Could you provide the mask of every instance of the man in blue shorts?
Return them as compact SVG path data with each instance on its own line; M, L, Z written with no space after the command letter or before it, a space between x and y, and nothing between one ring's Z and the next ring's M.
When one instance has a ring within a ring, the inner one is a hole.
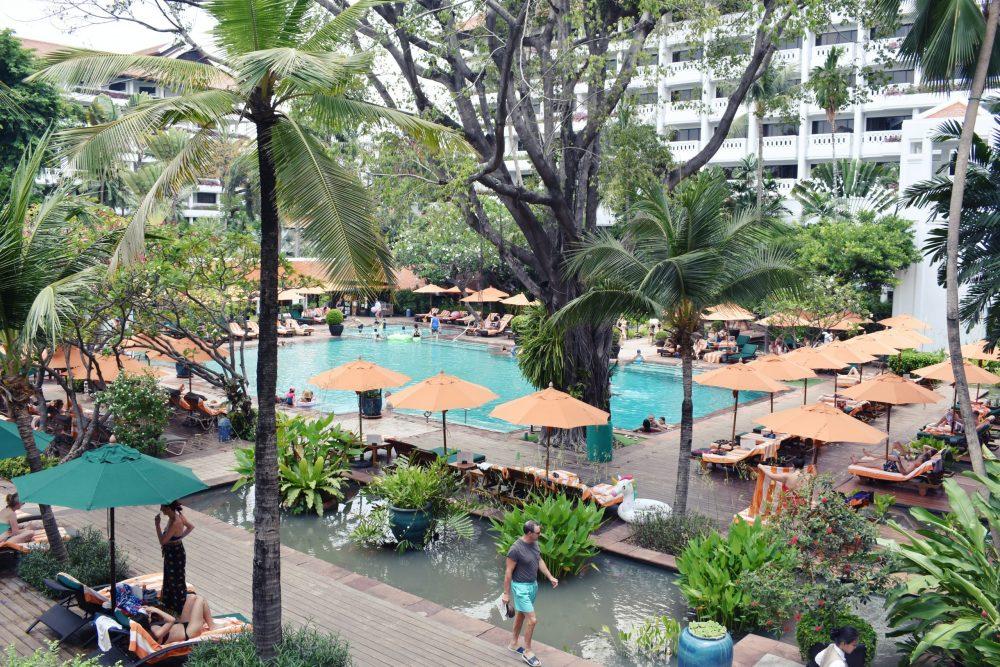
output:
M538 667L541 663L531 648L532 635L537 622L534 607L538 586L537 579L539 570L549 580L553 588L558 586L558 579L552 576L541 557L538 542L542 528L537 522L528 520L523 527L523 536L514 542L507 553L503 599L505 603L513 600L515 615L512 640L508 645L509 650L519 653L525 662L532 667ZM522 625L524 630L524 647L520 646L519 641Z
M436 314L431 317L430 324L431 333L435 338L438 336L440 328L440 320Z

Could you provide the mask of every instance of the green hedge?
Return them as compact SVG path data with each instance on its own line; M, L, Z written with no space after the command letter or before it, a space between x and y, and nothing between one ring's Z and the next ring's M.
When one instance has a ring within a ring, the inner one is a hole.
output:
M69 563L62 563L55 559L47 549L32 550L20 557L18 565L18 574L27 584L51 597L51 592L44 584L43 579L54 579L57 572L67 572L88 586L95 586L107 583L110 576L109 543L96 528L86 527L74 538L65 542L69 558ZM129 578L129 566L127 554L116 546L116 560L117 580Z
M283 633L282 642L277 645L275 659L267 665L285 667L346 667L352 664L348 643L334 634L325 634L311 628L286 628ZM258 658L253 642L252 633L245 633L229 639L198 643L185 662L186 667L215 667L222 665L229 667L262 667L266 664Z
M28 474L31 472L26 456L21 456L0 460L0 478L9 480L15 477ZM43 467L48 468L58 464L58 458L47 456L43 454L42 457Z
M88 659L78 656L63 660L58 644L50 641L48 649L38 649L32 654L28 656L22 656L17 653L14 645L8 645L6 655L6 667L98 667L100 664L98 658Z
M911 350L905 350L899 355L888 358L888 363L890 370L898 375L904 375L909 373L916 369L939 363L945 359L945 355L942 351L934 352L919 352Z

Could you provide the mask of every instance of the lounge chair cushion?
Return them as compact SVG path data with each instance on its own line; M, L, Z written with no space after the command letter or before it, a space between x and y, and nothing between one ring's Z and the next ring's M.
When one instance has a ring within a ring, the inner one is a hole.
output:
M857 476L865 478L898 483L909 481L915 478L932 472L941 460L940 453L915 468L907 474L894 471L887 471L883 469L854 464L848 466L848 472Z
M175 660L189 654L193 649L194 645L202 641L220 639L250 630L252 626L239 613L215 618L215 622L222 626L216 629L207 631L195 638L184 641L165 644L158 643L147 630L134 620L129 622L130 637L129 651L140 659L144 659L155 653L163 651L162 655L150 659L148 664L155 664L161 661Z
M48 538L43 528L35 530L31 541L26 543L15 543L7 541L0 542L0 549L9 549L23 553L27 553L33 549L42 548L48 544ZM64 540L72 539L72 535L60 526L59 531Z

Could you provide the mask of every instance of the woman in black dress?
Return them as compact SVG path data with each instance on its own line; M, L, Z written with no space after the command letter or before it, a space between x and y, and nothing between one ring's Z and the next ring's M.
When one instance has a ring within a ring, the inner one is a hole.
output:
M164 561L163 566L163 581L160 599L162 606L178 612L183 609L187 594L187 590L185 570L186 566L186 556L182 540L195 528L182 513L182 508L178 500L166 505L162 505L154 521ZM161 513L169 518L165 529L161 529Z

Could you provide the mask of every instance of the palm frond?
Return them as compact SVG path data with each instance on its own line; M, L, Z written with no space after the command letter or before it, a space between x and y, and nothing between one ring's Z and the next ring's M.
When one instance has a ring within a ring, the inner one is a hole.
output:
M358 54L342 54L334 52L313 53L297 48L277 47L268 49L253 51L233 59L232 64L240 82L239 86L243 95L248 95L263 82L280 80L294 91L307 92L342 88L352 79L369 71L373 60L373 54L369 52Z
M599 286L595 286L580 296L572 300L550 318L551 325L563 331L580 325L613 322L624 313L639 315L659 316L663 309L661 304L636 290Z
M0 229L4 235L11 234L20 236L23 232L23 222L26 218L32 195L36 186L36 178L46 152L50 143L51 133L47 131L33 146L30 150L23 155L11 177L9 191L0 212Z
M54 52L43 60L43 69L30 76L29 81L43 81L67 89L101 89L110 81L127 73L131 77L156 81L164 86L183 93L206 89L223 82L224 75L215 67L194 61L175 59L158 56L105 52L86 49L70 48Z
M396 0L361 0L349 6L327 22L309 39L302 45L303 49L311 51L325 50L344 43L345 39L354 34L368 10L376 6L384 4L390 4Z
M375 104L342 96L318 93L311 96L312 110L317 119L329 125L371 123L388 123L395 126L427 147L435 152L445 149L467 151L471 149L460 135L446 127L405 112Z
M39 290L28 313L20 339L23 345L29 345L41 335L50 344L59 340L63 320L74 312L79 298L92 292L101 279L103 267L93 266L76 273L65 276Z
M287 41L288 30L287 21L297 10L295 0L210 0L203 8L217 21L213 31L216 41L231 57L280 45L283 40Z
M303 236L310 248L325 265L331 278L368 286L388 282L391 278L391 257L374 217L372 204L364 187L353 173L345 169L329 156L316 138L290 118L281 117L273 131L269 145L260 149L270 151L275 164L279 210L286 219L305 223Z

